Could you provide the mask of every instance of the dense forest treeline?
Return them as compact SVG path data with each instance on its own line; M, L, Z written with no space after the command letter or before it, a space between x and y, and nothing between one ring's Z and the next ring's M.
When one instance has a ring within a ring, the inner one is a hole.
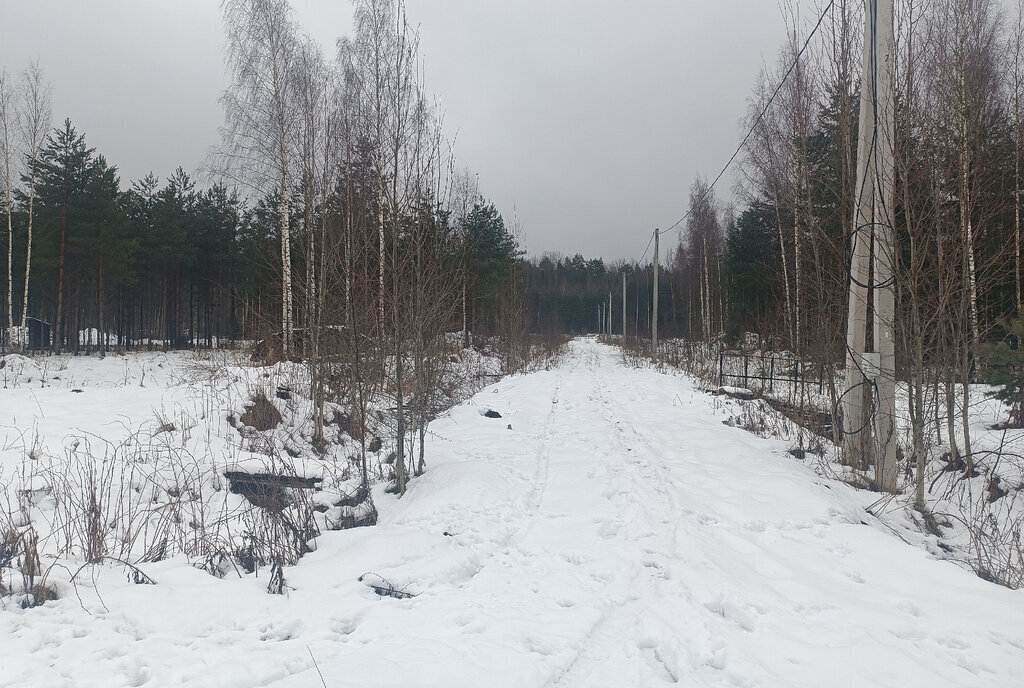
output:
M213 346L219 342L262 338L280 328L275 318L281 270L274 260L280 220L276 195L251 202L220 180L200 189L192 175L179 168L163 182L151 173L124 188L116 170L68 120L48 134L37 164L34 199L29 197L27 171L13 190L11 260L13 312L4 299L5 338L21 320L28 239L29 201L33 203L33 244L26 316L53 326L53 350L80 351L101 350L101 342L120 349ZM491 334L497 323L497 301L505 288L504 277L519 256L518 244L492 203L475 197L467 214L455 221L449 213L440 216L445 224L434 227L453 263L471 265L469 329ZM303 271L305 255L300 249L304 228L293 237L294 270ZM301 195L291 203L302 217ZM458 330L462 323L456 318L448 325Z

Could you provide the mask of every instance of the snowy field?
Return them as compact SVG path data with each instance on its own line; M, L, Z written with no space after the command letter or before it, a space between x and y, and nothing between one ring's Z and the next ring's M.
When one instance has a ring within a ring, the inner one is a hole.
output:
M617 349L578 339L556 369L508 378L490 386L431 425L427 471L400 500L375 490L378 526L322 533L312 552L284 571L285 595L267 594L266 570L213 577L182 554L138 566L156 585L138 585L115 564L52 571L62 596L32 610L8 602L0 608L0 686L331 686L531 687L536 686L780 686L1007 687L1024 685L1024 594L984 582L968 570L929 555L924 534L908 544L866 511L878 496L824 478L785 452L790 445L723 424L736 409L697 390L686 377L625 366ZM234 461L230 427L217 425L240 406L218 407L226 393L179 369L187 359L148 354L132 358L66 359L52 387L24 382L0 390L0 466L10 474L24 469L26 452L69 452L76 437L121 447L144 426L149 434L196 455L205 444ZM384 580L414 597L379 597L370 585ZM165 421L179 429L154 434Z

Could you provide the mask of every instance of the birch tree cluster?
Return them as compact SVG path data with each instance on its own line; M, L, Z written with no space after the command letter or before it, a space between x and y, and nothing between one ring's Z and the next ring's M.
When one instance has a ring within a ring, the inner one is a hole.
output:
M353 30L325 50L301 29L287 0L222 0L229 85L221 99L224 115L220 142L205 169L193 174L180 168L163 180L152 172L123 186L117 170L69 120L51 126L51 88L37 63L19 72L0 71L0 198L6 259L0 313L0 350L88 353L137 348L213 347L252 341L260 361L296 361L309 367L317 443L323 443L323 423L344 422L361 441L368 412L391 408L394 489L404 491L407 477L424 469L425 424L450 400L454 361L465 346L489 347L511 371L529 357L518 241L496 208L481 196L475 175L457 165L452 145L443 132L442 113L425 89L417 32L408 23L401 0L358 0ZM327 400L349 409L344 419L323 417Z
M224 0L222 5L227 35L227 65L233 80L222 100L226 117L218 160L223 175L262 200L280 247L273 274L280 293L266 296L280 308L266 352L269 357L300 358L310 367L316 426L314 442L322 442L324 399L343 400L350 406L349 420L360 437L369 407L379 408L382 395L393 409L394 491L404 492L409 476L423 471L426 424L443 404L443 385L452 345L469 344L475 331L498 332L500 323L486 315L488 298L492 312L513 298L518 247L494 207L483 202L470 175L456 169L453 150L443 134L441 114L425 91L416 31L408 25L403 4L395 0L362 0L356 3L354 34L339 39L331 56L300 30L286 0ZM521 327L500 331L511 340ZM462 336L453 340L448 333L461 330Z
M11 342L15 347L24 348L28 341L27 313L32 260L33 224L35 217L37 190L40 179L40 169L44 163L42 153L51 118L51 91L38 62L33 62L16 74L8 72L7 67L0 67L0 203L6 222L7 255L6 268L6 329L0 339ZM24 245L15 248L15 226L16 200L24 209ZM22 259L23 271L17 269L19 289L15 288L16 254ZM20 290L20 314L16 318L15 295Z

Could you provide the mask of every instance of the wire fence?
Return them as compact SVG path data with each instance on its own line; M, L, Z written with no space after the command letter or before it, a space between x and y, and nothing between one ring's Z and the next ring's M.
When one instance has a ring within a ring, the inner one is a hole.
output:
M752 354L727 352L723 350L719 352L718 378L720 386L739 386L757 392L775 393L777 385L785 391L789 391L801 384L816 390L819 395L824 393L827 375L831 374L830 369L823 363L815 363L803 361L791 355L762 353Z

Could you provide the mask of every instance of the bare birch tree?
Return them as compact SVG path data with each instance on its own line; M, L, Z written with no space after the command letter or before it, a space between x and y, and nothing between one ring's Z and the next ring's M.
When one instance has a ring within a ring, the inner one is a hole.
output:
M393 0L362 0L356 7L356 40L355 65L359 80L363 130L371 145L371 154L379 187L378 208L379 230L379 263L378 267L380 332L389 336L391 341L393 396L395 402L396 490L401 494L405 492L407 476L406 411L407 376L404 325L409 304L403 291L403 273L411 263L401 249L402 222L416 198L418 190L415 178L418 156L422 155L424 141L417 124L424 115L424 105L416 65L418 37L406 21L403 3ZM386 312L385 301L389 296L390 314ZM385 272L390 275L390 283L386 285Z
M1014 212L1014 267L1016 307L1017 313L1021 315L1022 303L1021 238L1021 198L1022 182L1021 169L1022 135L1021 109L1022 90L1024 90L1024 2L1018 0L1014 28L1009 41L1009 52L1012 61L1011 80L1011 101L1013 116L1014 146L1014 185L1013 190Z
M282 357L291 356L294 323L291 245L291 202L293 183L295 128L298 122L295 103L295 64L300 46L290 7L286 0L222 0L221 5L226 31L227 65L233 81L221 99L225 114L225 124L222 131L225 147L221 155L226 173L256 190L264 192L274 189L277 194L281 266L281 297Z
M25 150L26 160L27 210L25 268L19 329L19 343L23 348L27 343L27 320L31 274L36 193L41 153L51 124L51 89L38 62L34 61L21 73L21 101L18 110L18 124Z
M291 65L293 73L290 77L295 85L296 111L301 123L294 130L297 139L294 145L299 163L299 186L302 197L302 238L305 244L305 274L302 292L304 335L302 339L303 355L309 368L314 422L313 442L318 448L323 449L323 439L326 369L323 358L326 297L328 199L330 195L334 136L332 129L335 120L333 88L335 84L327 67L320 46L307 36L299 45L296 58Z
M14 85L5 68L0 68L0 185L0 189L7 227L7 328L8 340L13 344L16 340L14 325L13 298L13 247L14 239L13 222L14 204L13 195L19 152L16 141L15 100Z

